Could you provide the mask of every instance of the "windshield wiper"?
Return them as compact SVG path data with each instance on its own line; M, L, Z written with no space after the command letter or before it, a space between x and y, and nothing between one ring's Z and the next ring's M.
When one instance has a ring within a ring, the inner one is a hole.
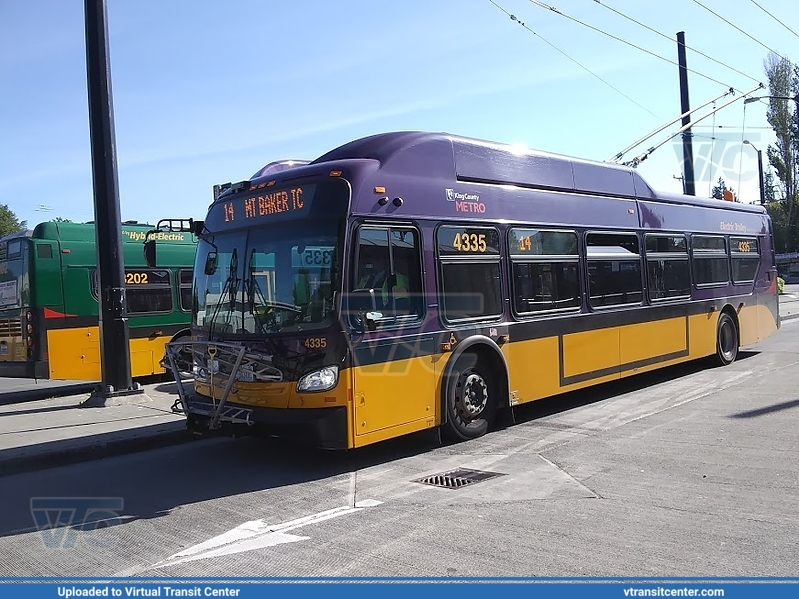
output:
M225 292L230 288L230 308L227 314L232 315L235 304L238 286L237 271L237 249L234 249L228 267L230 273L220 293L217 303L211 316L211 321L209 327L209 340L212 340L213 331L216 323L216 319L222 306L225 301Z

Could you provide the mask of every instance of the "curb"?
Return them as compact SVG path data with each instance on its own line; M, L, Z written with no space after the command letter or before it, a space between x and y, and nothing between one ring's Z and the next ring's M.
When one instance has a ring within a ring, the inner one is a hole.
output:
M186 430L185 421L181 420L143 427L39 444L33 446L12 448L0 451L0 477L53 468L183 444L199 439Z
M19 390L17 391L9 391L0 393L0 405L9 405L33 401L38 401L52 398L91 393L98 383L78 383L66 385Z

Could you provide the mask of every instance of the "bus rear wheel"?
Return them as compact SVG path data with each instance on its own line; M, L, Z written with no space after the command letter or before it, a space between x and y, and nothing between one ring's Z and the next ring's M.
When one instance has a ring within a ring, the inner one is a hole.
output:
M447 414L447 421L442 432L448 438L454 441L462 441L476 438L485 434L492 424L496 413L498 395L491 376L485 366L479 363L476 355L468 353L458 359L450 378L450 382L445 399L445 407Z
M722 312L719 318L717 329L717 351L716 358L719 365L724 366L731 364L737 358L739 346L738 330L734 320L728 313Z

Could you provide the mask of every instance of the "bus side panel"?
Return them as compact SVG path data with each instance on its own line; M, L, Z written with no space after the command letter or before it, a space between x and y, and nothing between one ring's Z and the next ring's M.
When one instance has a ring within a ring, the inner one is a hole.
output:
M435 393L438 363L433 354L385 361L379 360L371 364L365 354L372 353L363 345L355 351L365 362L350 369L354 394L354 410L356 445L364 444L356 437L369 434L371 442L396 436L397 432L390 429L406 424L418 430L435 426L436 416L436 400ZM381 354L384 349L390 351L400 345L398 340L382 341L374 350Z
M620 360L622 369L642 367L654 362L663 362L688 355L688 322L686 317L673 318L623 326L620 330Z
M689 316L689 337L690 359L702 358L716 353L716 330L720 312L717 310Z
M136 377L147 376L155 374L161 374L166 371L158 364L165 351L164 347L170 338L166 336L161 336L154 339L146 338L130 338L130 347L131 376Z
M530 400L553 395L561 391L560 387L559 338L554 336L545 338L513 342L502 348L508 363L512 397L517 397L519 404Z
M738 311L740 345L744 346L758 342L762 337L760 327L760 320L759 315L760 307L758 306L756 297L752 296L746 300L744 307Z
M63 329L52 329L47 331L47 339L49 354L49 375L51 379L68 380L97 381L101 380L99 327L78 327Z
M564 386L587 379L602 377L616 373L614 378L618 378L618 371L620 363L620 328L611 327L600 329L563 335L561 348L562 354L561 370Z
M780 326L778 299L776 294L760 294L758 297L758 323L760 339L764 339L777 332ZM775 287L776 285L776 276L775 278Z

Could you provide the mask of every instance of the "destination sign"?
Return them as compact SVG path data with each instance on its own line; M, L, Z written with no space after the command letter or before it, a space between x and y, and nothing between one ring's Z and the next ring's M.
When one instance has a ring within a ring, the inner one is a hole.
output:
M253 195L232 198L215 205L210 209L205 225L212 230L221 230L227 228L236 228L253 224L263 224L308 216L310 211L310 205L313 199L317 188L317 184L304 184L281 189L271 189L264 187Z
M443 226L438 231L438 246L439 254L443 256L464 255L494 255L499 254L499 235L497 229L476 227L459 227Z
M340 219L346 215L350 198L350 188L346 180L340 177L319 178L312 182L298 182L292 185L278 185L270 186L266 182L251 186L245 191L220 197L210 208L205 219L205 229L212 233L244 228L257 227L308 219Z

